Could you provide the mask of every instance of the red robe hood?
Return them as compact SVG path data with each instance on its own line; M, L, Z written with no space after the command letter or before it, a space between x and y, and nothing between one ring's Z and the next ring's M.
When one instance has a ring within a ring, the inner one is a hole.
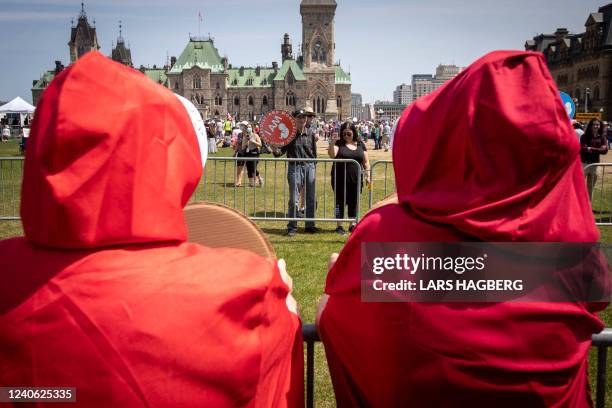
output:
M526 52L494 52L480 59L434 93L418 100L405 110L397 126L393 154L399 204L389 204L371 211L360 221L328 275L325 290L330 297L319 321L319 330L324 344L338 406L416 406L420 407L481 406L552 406L591 407L586 358L591 342L591 335L604 327L595 312L606 304L514 302L490 303L369 303L361 300L362 242L560 241L565 242L597 241L598 235L592 215L579 158L579 144L541 54Z
M182 209L196 187L202 172L202 166L196 134L186 109L170 90L155 84L139 72L112 61L98 52L90 52L58 75L45 91L38 105L28 144L22 190L21 213L25 234L29 241L50 248L93 248L122 244L186 240L186 229Z
M577 241L596 241L598 237L586 192L579 156L579 144L542 54L533 52L500 51L489 54L478 60L434 93L419 99L406 109L398 123L393 146L393 158L399 202L408 206L422 220L449 225L462 232L486 241L566 241L570 236Z
M0 241L0 385L23 386L70 386L76 388L77 407L290 407L303 405L303 352L299 318L287 309L288 289L275 262L248 251L229 248L209 248L187 241L182 209L196 187L202 171L202 159L191 114L175 95L135 70L116 63L93 51L60 74L45 91L38 107L26 158L21 210L26 236Z

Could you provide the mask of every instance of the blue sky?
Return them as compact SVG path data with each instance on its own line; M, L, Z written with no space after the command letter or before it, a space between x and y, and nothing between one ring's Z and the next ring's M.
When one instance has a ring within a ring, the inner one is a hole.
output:
M355 0L338 0L335 23L336 49L335 57L352 76L353 92L361 93L365 102L391 98L396 85L410 81L413 73L434 73L437 64L450 63L465 66L489 51L501 49L522 49L526 40L542 32L551 33L558 27L566 27L572 32L582 32L589 13L606 4L606 0L384 0L373 1ZM221 0L87 0L84 5L90 21L95 20L102 52L108 55L118 34L118 21L123 20L123 36L130 45L135 65L164 65L167 55L179 55L187 42L189 33L198 34L198 10L204 15L201 34L211 33L219 50L235 66L270 65L272 61L280 61L280 46L284 32L290 33L295 53L301 40L301 18L299 12L299 0ZM80 10L80 0L0 0L0 53L0 100L9 100L18 95L31 102L31 81L36 79L58 59L66 63L69 59L68 46L71 18L76 19Z

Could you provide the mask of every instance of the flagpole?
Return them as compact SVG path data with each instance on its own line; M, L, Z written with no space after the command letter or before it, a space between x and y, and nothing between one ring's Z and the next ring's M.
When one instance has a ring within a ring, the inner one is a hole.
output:
M198 37L201 38L201 28L202 16L201 11L198 11Z

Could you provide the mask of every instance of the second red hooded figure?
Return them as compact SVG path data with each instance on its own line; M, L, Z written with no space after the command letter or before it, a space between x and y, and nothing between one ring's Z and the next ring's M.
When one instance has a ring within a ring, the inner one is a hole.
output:
M338 406L412 407L545 407L587 407L591 405L586 358L592 335L604 328L596 313L604 304L568 303L365 303L361 301L361 242L448 242L471 241L508 242L596 242L598 237L584 183L576 137L541 54L525 52L495 52L481 58L436 92L413 103L401 116L395 135L393 157L399 203L376 208L361 221L329 273L325 291L329 298L318 323L329 364Z

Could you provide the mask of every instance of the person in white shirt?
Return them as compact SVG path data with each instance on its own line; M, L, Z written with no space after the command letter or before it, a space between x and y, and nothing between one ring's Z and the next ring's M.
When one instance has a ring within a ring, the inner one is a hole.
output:
M584 131L581 123L575 120L572 121L573 128L574 128L579 141L584 133Z
M389 143L391 132L391 127L390 127L388 122L385 122L382 132L382 142L384 149L385 152L387 152L389 148Z
M10 130L9 126L4 126L2 129L2 143L6 143L9 141L10 135Z

